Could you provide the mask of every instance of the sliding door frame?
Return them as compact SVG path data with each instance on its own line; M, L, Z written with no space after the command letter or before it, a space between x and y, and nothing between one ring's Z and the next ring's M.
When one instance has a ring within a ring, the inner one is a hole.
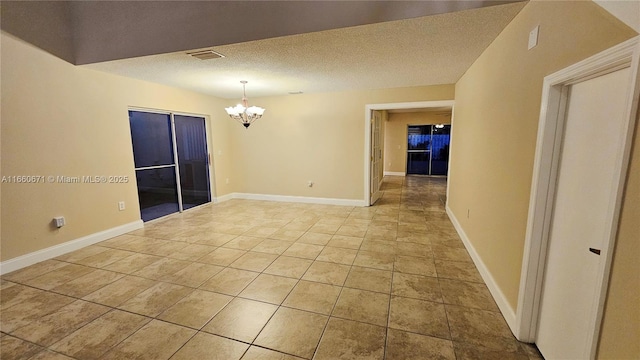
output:
M417 125L407 124L406 131L406 140L407 144L406 159L405 174L408 175L431 176L432 149L433 124L421 124ZM425 150L410 150L408 145L409 133L409 127L417 127L419 126L429 126L429 134L430 138L429 149ZM409 153L429 153L428 169L427 174L418 174L409 172Z
M165 110L153 108L138 107L134 106L128 106L126 112L134 111L168 115L170 119L173 146L174 164L174 169L176 177L179 213L192 210L208 204L213 203L216 197L215 190L215 169L213 161L213 157L210 150L213 144L210 128L210 115L177 111ZM209 202L191 207L185 210L183 206L181 185L179 171L180 173L178 154L174 117L175 116L185 116L203 118L205 122L205 133L206 141L205 141L207 156L207 163L209 190L210 197Z

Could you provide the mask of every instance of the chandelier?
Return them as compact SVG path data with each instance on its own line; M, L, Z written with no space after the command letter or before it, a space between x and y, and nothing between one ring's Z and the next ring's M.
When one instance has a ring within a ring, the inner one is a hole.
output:
M229 107L225 108L226 112L231 118L236 120L240 122L246 129L256 120L262 117L265 109L260 107L254 106L248 107L248 100L246 96L246 91L245 87L248 82L244 80L240 81L243 85L243 92L242 103L237 105L233 107Z

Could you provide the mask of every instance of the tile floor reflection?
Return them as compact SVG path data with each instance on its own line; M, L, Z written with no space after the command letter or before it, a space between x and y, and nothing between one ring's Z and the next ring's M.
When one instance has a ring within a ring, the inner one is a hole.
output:
M143 229L4 275L0 283L0 359L285 359L542 359L535 347L516 341L444 211L445 179L420 177L385 177L382 198L372 208L235 200L199 208L145 225Z

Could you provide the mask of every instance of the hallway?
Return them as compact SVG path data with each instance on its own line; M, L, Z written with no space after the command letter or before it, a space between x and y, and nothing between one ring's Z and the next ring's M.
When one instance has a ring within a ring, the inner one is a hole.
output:
M445 212L445 178L411 177L385 177L382 198L371 208L240 200L208 205L146 224L146 228L1 276L0 358L5 359L301 359L542 359L534 346L518 342L510 331Z

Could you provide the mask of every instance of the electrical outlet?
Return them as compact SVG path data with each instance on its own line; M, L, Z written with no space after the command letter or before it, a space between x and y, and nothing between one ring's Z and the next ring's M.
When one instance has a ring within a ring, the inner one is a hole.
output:
M58 228L60 228L66 224L65 218L62 216L58 216L60 217L54 217L53 221L55 226Z
M229 184L230 181L229 178L226 178L226 184Z
M118 203L118 207L119 211L121 211L125 210L125 202L123 201L119 201Z

